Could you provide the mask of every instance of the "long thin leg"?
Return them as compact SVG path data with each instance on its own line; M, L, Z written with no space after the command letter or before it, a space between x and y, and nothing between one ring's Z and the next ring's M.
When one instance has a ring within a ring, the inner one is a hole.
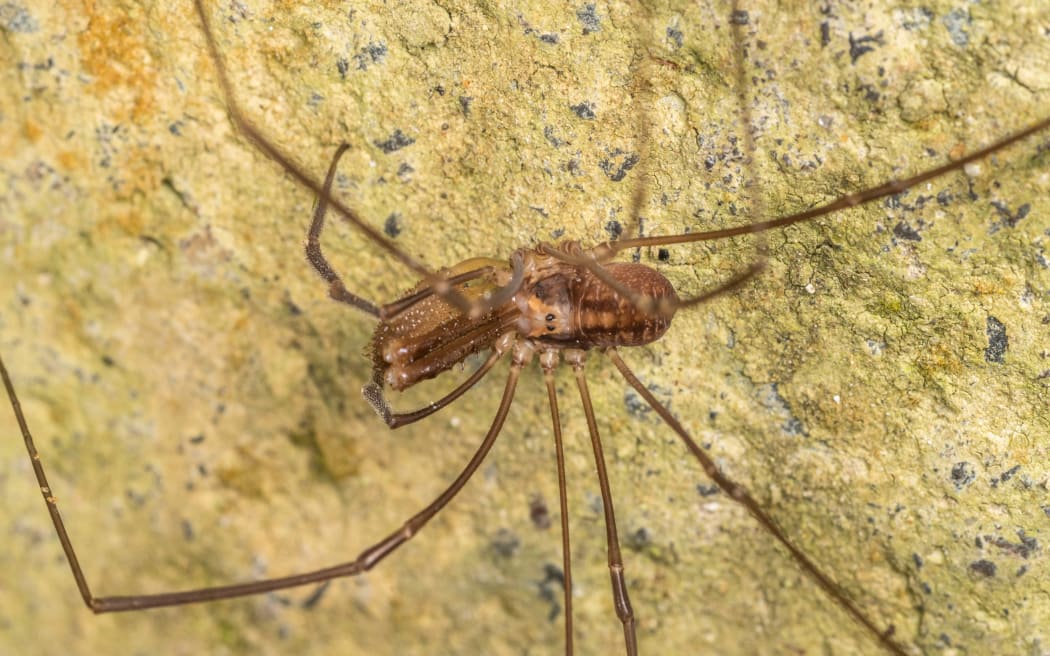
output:
M332 186L340 159L349 148L349 144L342 144L337 150L330 165L311 223L305 248L307 259L314 268L329 284L329 296L335 300L354 306L375 317L379 317L379 308L371 302L347 290L342 281L323 255L320 245L320 236L324 226L324 221Z
M319 196L324 196L338 212L377 245L423 278L454 306L464 312L470 311L473 304L450 288L448 283L392 243L362 219L357 213L326 193L322 186L308 176L287 156L268 140L256 126L245 118L233 92L226 68L214 39L210 22L200 0L193 1L203 28L209 54L217 70L220 84L230 116L237 128L263 153L280 166L292 177Z
M648 80L639 75L639 69L644 68L647 62L647 56L643 54L640 60L633 68L632 74L635 79L635 88L632 94L632 101L634 107L636 130L636 148L638 152L638 164L635 168L636 174L636 179L628 207L627 216L628 224L624 226L624 234L642 236L644 228L643 219L640 215L642 208L647 200L648 192L645 181L649 160L651 137L651 128L647 112L642 108L642 101L638 98L653 94Z
M827 595L843 608L875 637L886 650L900 656L905 656L903 649L892 640L893 626L883 632L842 592L838 585L820 570L801 549L792 542L754 499L745 488L723 474L708 455L704 452L683 427L634 374L614 349L610 348L605 351L626 380L679 436L693 455L700 463L704 471L729 498L745 507L752 516L787 549L803 571L811 577Z
M87 605L93 609L95 601L79 563L57 506L57 501L53 494L22 409L6 367L0 357L0 374L24 441L38 484L62 547L82 598Z
M552 349L541 353L539 358L544 377L551 414L555 443L559 492L563 564L563 590L565 614L565 656L573 656L572 588L571 561L566 478L563 443L557 399L553 373L558 361L558 351Z
M545 245L540 246L547 254L587 269L620 295L628 299L643 312L671 317L677 310L707 301L714 296L735 288L765 268L767 250L763 238L766 231L814 219L836 211L864 204L895 193L899 193L922 182L961 168L971 162L988 156L1050 126L1049 117L985 148L930 171L844 196L833 202L785 217L726 229L666 236L642 237L606 242L578 254L564 252ZM756 244L757 258L746 271L713 290L687 299L653 298L632 290L613 278L601 265L627 249L722 239L744 234L757 234L760 241ZM742 130L743 148L748 161L753 161L756 151L750 105L747 98L746 49L744 26L748 24L747 12L741 11L738 0L733 0L730 20L735 45L733 49L736 97ZM761 195L750 189L753 185L746 180L743 189L745 215L759 217L765 216ZM632 196L629 216L636 220L645 198L643 186L639 185ZM647 142L648 129L645 122L639 119L639 130Z
M600 263L608 261L620 252L631 248L669 245L722 239L752 233L758 233L814 219L839 210L855 207L908 189L922 182L961 168L969 163L986 157L1040 131L1050 128L1049 117L986 147L940 167L903 179L893 180L878 186L847 195L827 204L777 219L717 230L673 235L637 238L599 244L580 255L573 255L545 246L541 246L546 253L564 261L585 267L620 294L629 299L644 312L673 315L675 310L702 302L711 298L706 294L683 300L657 299L635 292L616 281L602 268ZM747 277L761 270L764 261L760 259L751 268L759 267Z
M928 180L942 176L1004 149L1032 135L1050 128L1050 117L1047 117L994 143L941 166L909 177L889 181L880 185L845 195L832 202L779 218L723 229L673 235L636 238L604 243L592 249L597 260L606 261L620 252L632 248L670 245L722 239L752 233L758 233L807 221L841 210L856 207L890 195L897 194Z
M627 656L637 656L638 651L634 613L629 598L624 573L624 567L618 539L613 502L600 438L584 374L585 351L569 349L564 351L565 359L573 368L587 420L595 461L602 499L607 538L608 562L611 580L615 611L623 626Z
M498 340L496 348L506 350L513 346L513 358L504 392L494 419L483 441L467 465L451 484L433 501L403 524L400 528L361 552L353 561L310 572L246 583L175 592L128 596L96 597L90 590L61 517L8 372L0 358L0 374L19 425L42 493L56 531L84 602L94 613L103 613L145 609L225 599L261 593L360 574L369 570L419 532L462 489L484 460L501 431L512 401L521 370L532 357L532 348L524 343L514 343L513 334L509 333Z
M744 37L744 28L748 23L748 14L740 9L739 0L733 0L729 22L733 36L733 59L735 96L746 165L750 168L755 160L757 151L754 132L755 126L747 93L751 86L748 82L746 67L747 46ZM764 204L755 180L744 178L741 182L741 199L745 216L760 217L765 216ZM767 249L762 231L751 230L758 233L758 240L755 247L758 254L757 262L764 264ZM753 169L750 177L755 178Z
M735 79L735 99L737 106L745 159L745 169L750 175L741 180L740 198L746 216L757 217L765 216L765 207L753 167L757 152L755 137L756 125L752 118L751 105L748 99L748 91L751 87L746 70L747 48L744 37L744 28L748 23L748 14L740 9L739 0L733 0L730 18L730 22L733 39L733 64ZM749 266L738 283L732 279L723 285L728 292L730 287L735 288L751 277L763 271L767 264L768 249L765 232L752 230L757 234L755 245L756 258ZM676 310L700 304L713 297L710 292L687 299L676 299Z
M379 247L419 275L432 288L434 293L462 312L474 317L480 316L496 305L492 300L481 300L473 302L452 288L449 282L403 251L363 220L359 214L329 194L325 188L303 172L289 157L268 140L258 128L245 117L235 97L225 64L220 54L212 31L210 22L200 0L194 0L194 5L202 25L208 52L217 70L220 85L230 117L237 129L267 157L277 164L299 183L327 201L335 210ZM514 290L498 290L492 297L495 299L514 294ZM379 317L385 319L391 318L380 308Z

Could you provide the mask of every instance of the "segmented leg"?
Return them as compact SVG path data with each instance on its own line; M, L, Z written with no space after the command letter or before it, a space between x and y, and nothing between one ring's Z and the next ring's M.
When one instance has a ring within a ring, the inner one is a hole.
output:
M566 360L573 368L587 420L601 493L607 537L607 552L615 611L623 626L627 656L637 656L638 652L634 612L630 602L624 572L624 567L618 539L612 495L609 484L603 450L584 373L585 351L571 349L564 351Z
M565 633L565 655L569 656L573 654L572 587L570 536L569 532L567 491L563 442L556 392L553 373L558 361L558 353L555 349L541 352L539 359L540 365L543 371L551 414L556 454L560 509L563 564L563 593L565 613L564 627Z
M601 265L624 251L637 248L663 246L723 239L753 233L761 239L756 247L759 256L749 269L762 270L765 260L765 246L761 238L766 231L812 220L840 210L856 207L906 190L982 159L1050 127L1050 116L994 143L934 169L846 195L820 206L771 220L761 220L731 228L673 235L632 238L600 244L576 257L563 253L555 255L564 261L585 267L603 282L644 312L670 316L680 309L701 303L711 298L709 292L687 299L657 299L635 292L610 276ZM730 20L736 45L733 49L738 111L741 118L744 153L749 161L754 159L756 149L753 135L750 104L746 98L747 80L745 61L747 45L743 34L748 14L741 10L738 1L734 0ZM760 194L746 191L751 183L744 183L745 215L761 219L765 216ZM640 211L643 196L636 193L632 200L632 217Z
M440 399L431 403L424 407L414 411L399 413L393 411L383 395L381 381L371 381L362 388L362 395L390 428L395 429L408 424L413 423L434 413L450 404L475 385L487 374L502 355L500 351L494 350L483 364L476 370L460 385Z
M300 169L291 158L279 149L250 121L244 115L236 99L226 68L215 41L210 22L200 0L194 0L194 5L201 22L208 52L217 70L220 85L230 117L237 129L267 157L276 163L300 184L326 200L319 204L319 213L331 206L370 240L420 276L427 284L432 292L468 316L478 318L505 302L517 291L524 277L519 263L511 262L515 272L508 285L487 298L471 301L455 290L449 280L434 272L396 246L366 222L353 210L331 196L328 186L319 184ZM369 313L375 306L344 289L335 288L333 298L357 306ZM332 286L332 281L327 274L335 274L322 258L310 261ZM391 308L405 309L404 303L396 303L378 309L378 316L385 320L397 315ZM315 214L315 223L319 232L320 225ZM343 291L349 296L343 297Z
M308 261L313 267L329 284L329 296L333 299L350 305L378 318L380 313L379 309L376 305L360 296L348 291L339 276L330 265L322 252L320 245L320 237L324 226L325 216L334 180L340 159L349 148L349 144L342 144L334 155L324 182L322 192L319 196L308 234L305 250Z
M533 351L527 343L514 341L513 333L502 336L494 348L499 351L513 350L512 364L497 412L484 439L466 466L451 484L434 500L404 523L400 528L361 552L353 561L309 572L245 583L173 592L125 596L96 597L91 591L61 517L10 377L0 358L0 374L19 425L42 493L54 526L84 602L95 613L120 612L227 599L267 592L361 574L369 570L413 537L457 495L481 465L501 431L512 401L521 370L532 359Z
M828 203L779 218L723 229L674 235L646 237L603 243L591 250L597 259L604 261L613 257L618 253L631 248L671 245L716 240L747 234L763 232L812 220L834 212L859 206L889 196L900 193L921 183L963 168L968 164L987 157L1050 127L1050 116L989 145L972 152L954 161L909 177L889 181L871 188L848 194Z
M833 599L876 638L882 646L892 653L903 656L906 652L890 638L894 631L892 626L886 631L880 630L842 591L839 586L818 568L803 551L794 544L754 499L746 489L722 473L711 458L702 450L685 429L642 383L627 366L615 349L610 348L605 351L630 386L634 388L680 438L700 464L706 474L729 498L745 507L752 516L789 551L792 557L805 573L810 576L829 597Z
M230 117L239 131L244 135L265 155L284 169L287 174L319 196L324 196L337 211L374 243L417 274L433 287L434 291L458 309L467 313L474 311L476 305L452 289L447 281L397 247L366 222L354 211L327 193L324 187L308 176L284 153L268 140L256 126L245 118L233 92L228 73L213 36L210 22L200 0L195 0L194 5L202 25L209 54L217 70L219 82Z

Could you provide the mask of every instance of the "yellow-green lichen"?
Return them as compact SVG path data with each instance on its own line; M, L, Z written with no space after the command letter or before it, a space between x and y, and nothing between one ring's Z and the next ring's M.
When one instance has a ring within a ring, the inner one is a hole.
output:
M427 503L457 474L486 430L502 389L503 366L455 406L418 425L390 433L360 399L372 320L329 300L301 253L313 199L233 130L190 3L112 2L23 6L31 21L6 22L0 108L0 341L90 582L100 595L152 592L284 574L345 561ZM750 179L764 217L810 207L852 190L941 164L1037 119L1046 106L1049 15L1031 3L878 2L820 10L811 3L748 3L750 96L759 150L748 166L733 88L727 6L685 2L455 2L239 3L208 8L247 116L317 179L340 142L352 144L337 181L338 195L410 254L435 268L475 256L507 257L514 248L567 237L594 243L631 224L630 195L642 184L645 234L696 231L750 221L740 181ZM1038 654L1048 649L1047 365L1047 134L960 173L933 181L900 198L767 235L769 270L738 293L680 315L662 342L623 355L730 475L740 480L863 610L912 653ZM336 582L307 610L311 588L210 605L95 617L81 606L10 415L0 412L0 581L0 651L23 653L555 654L562 650L557 535L529 518L538 497L558 524L551 433L541 378L533 368L523 378L503 436L474 482L411 543L363 578ZM642 653L881 653L871 638L820 592L747 514L716 492L672 435L596 354L589 365L592 393L606 444ZM578 653L618 653L623 643L610 599L596 484L575 386L564 371L559 380L568 447ZM414 284L414 276L333 217L324 247L351 289L387 301ZM747 239L641 252L688 295L728 277L755 254ZM988 357L990 316L1004 326L1008 344L1000 362ZM450 381L408 394L398 407L426 402Z

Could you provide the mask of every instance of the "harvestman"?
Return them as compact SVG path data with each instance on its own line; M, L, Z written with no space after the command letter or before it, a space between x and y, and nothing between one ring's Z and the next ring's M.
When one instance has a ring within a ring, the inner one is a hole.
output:
M508 263L486 258L472 259L435 274L406 255L330 194L336 168L347 146L337 150L323 186L310 179L247 120L239 107L199 0L196 5L233 122L259 149L320 198L306 242L309 261L329 285L330 296L380 319L374 343L374 377L364 395L392 429L423 418L452 402L483 378L503 355L511 354L510 374L492 426L466 468L447 490L399 529L366 550L352 562L302 574L242 584L178 592L120 597L94 597L89 588L61 519L6 368L0 363L0 370L51 516L85 604L97 613L143 609L237 597L359 574L371 568L411 537L447 504L479 467L498 436L512 401L519 374L535 355L543 370L550 404L558 461L565 579L566 651L572 652L571 578L564 466L553 371L562 357L572 367L586 415L602 494L613 593L628 655L637 653L634 615L629 600L601 444L583 372L587 350L606 353L626 380L680 438L719 488L739 503L790 552L801 568L833 599L892 653L905 653L893 642L892 628L877 626L785 535L742 487L723 475L682 426L623 362L615 348L650 343L664 334L675 312L739 288L764 268L762 259L696 297L681 300L664 277L644 265L611 262L617 255L630 249L729 238L791 225L897 193L982 158L1050 126L1047 118L994 144L924 173L843 197L831 203L782 218L714 231L608 242L588 249L571 242L516 251ZM407 296L381 307L348 290L320 250L319 240L329 204L377 245L419 274L423 282ZM385 387L400 390L445 371L469 355L491 348L493 352L475 373L440 400L413 413L393 413L382 394Z

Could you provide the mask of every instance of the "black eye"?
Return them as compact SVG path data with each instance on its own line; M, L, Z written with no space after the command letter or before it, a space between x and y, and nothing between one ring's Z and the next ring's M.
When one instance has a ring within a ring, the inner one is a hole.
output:
M556 316L552 313L548 313L545 318L546 318L547 322L554 321L555 317Z

